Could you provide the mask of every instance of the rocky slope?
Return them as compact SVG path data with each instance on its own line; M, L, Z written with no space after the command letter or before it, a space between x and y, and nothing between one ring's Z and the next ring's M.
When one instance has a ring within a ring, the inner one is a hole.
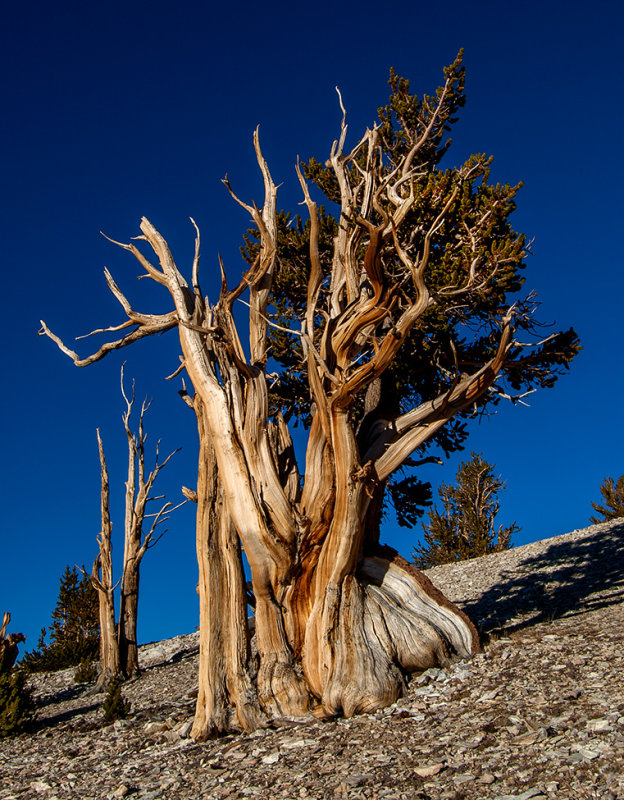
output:
M142 648L143 676L123 688L133 707L129 719L104 728L100 706L102 696L72 682L72 670L32 678L39 708L35 732L0 742L0 800L133 797L141 800L203 798L383 798L387 800L489 800L563 798L624 798L624 605L624 522L617 520L469 562L428 570L433 582L467 611L480 628L487 643L482 655L446 670L430 670L412 681L407 695L386 711L333 722L285 721L272 728L197 745L189 737L196 687L197 638L195 633Z

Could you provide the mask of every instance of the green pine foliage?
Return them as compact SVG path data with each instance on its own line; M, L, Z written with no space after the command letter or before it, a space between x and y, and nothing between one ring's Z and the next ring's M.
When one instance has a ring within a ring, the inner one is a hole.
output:
M465 177L457 191L458 168L451 166L450 133L465 102L465 74L461 51L455 61L443 71L447 86L421 96L412 93L409 81L390 70L388 103L378 109L379 146L383 153L385 175L390 176L400 159L417 147L419 174L410 188L417 199L397 234L404 249L410 249L414 233L429 229L447 205L446 218L431 239L426 279L433 303L409 334L393 363L377 380L381 399L371 412L365 392L355 399L353 413L361 441L379 420L389 420L436 397L463 374L488 361L496 351L500 336L500 322L510 304L516 302L514 323L519 341L535 343L530 347L514 346L509 354L498 388L479 397L473 407L461 411L431 436L404 471L403 477L390 479L381 503L394 508L400 524L411 525L423 512L430 486L417 480L412 471L423 459L438 460L462 449L469 434L467 421L483 413L489 413L504 399L514 399L535 388L551 388L581 348L574 329L545 335L532 314L536 303L531 293L522 299L527 241L524 235L513 230L511 220L520 186L491 181L492 158L482 153L471 156L460 168ZM276 366L269 400L271 411L308 428L313 412L301 340L287 331L297 332L305 308L311 264L309 249L312 224L283 210L278 216L277 263L268 315L279 327L270 327L272 366ZM330 281L334 237L339 229L335 210L340 201L340 188L329 163L312 158L301 166L319 209L318 256L322 271L315 322L314 344L321 353L327 320L322 313L332 289ZM391 242L382 255L387 280L397 287L391 318L382 324L391 326L416 292ZM496 279L476 284L469 298L458 302L451 289L464 284L474 261L495 269ZM259 253L259 232L253 228L247 232L241 253L250 266ZM357 157L346 166L349 182L355 187L361 179ZM478 253L465 230L479 228ZM379 342L387 331L380 329L373 332ZM366 237L362 236L360 256L366 250ZM385 209L378 208L379 222Z
M624 517L624 475L622 475L616 480L613 478L605 478L600 486L600 490L605 506L592 502L591 504L594 510L602 516L600 517L591 516L590 521L595 524Z
M10 672L0 673L0 738L21 733L28 729L29 724L33 717L35 708L30 689L26 688L26 679L24 673L20 670L13 670Z
M124 699L121 690L122 681L119 677L115 677L109 682L107 693L103 705L104 719L105 723L109 723L119 719L124 719L130 711L131 707L130 702Z
M424 543L415 548L412 554L414 561L419 568L424 569L442 564L470 559L490 553L502 551L512 547L512 535L521 529L514 523L507 527L500 526L496 529L494 521L499 511L498 493L506 487L502 480L494 475L494 467L478 454L472 452L470 460L462 463L459 468L455 486L442 484L438 490L442 506L441 510L436 507L429 512L429 521L423 524L424 534Z
M46 639L47 630L43 628L36 649L23 657L22 666L28 671L34 672L45 671L53 671L77 665L84 659L94 660L99 656L99 613L97 593L85 576L80 575L77 569L67 566L60 580L59 594L49 631L49 643Z

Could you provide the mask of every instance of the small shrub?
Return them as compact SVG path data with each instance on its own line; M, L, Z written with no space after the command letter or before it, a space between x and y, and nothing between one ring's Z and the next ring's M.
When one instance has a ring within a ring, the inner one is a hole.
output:
M34 714L35 705L30 690L25 686L26 678L22 671L15 670L9 673L0 674L0 738L20 733L26 730Z
M121 690L121 678L115 677L110 682L108 688L106 697L103 703L104 721L108 723L125 718L130 711L131 706L130 702L124 699Z
M75 683L91 683L97 680L98 674L96 663L90 658L86 657L81 660L74 674L74 679Z

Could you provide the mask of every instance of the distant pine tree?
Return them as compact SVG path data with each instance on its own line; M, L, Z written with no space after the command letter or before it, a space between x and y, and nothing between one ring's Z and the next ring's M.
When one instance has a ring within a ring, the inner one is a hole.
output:
M25 675L20 671L15 669L10 672L0 673L0 738L21 733L26 730L34 714L35 707L30 691L25 684Z
M79 575L78 569L67 566L60 580L59 594L49 630L50 642L46 642L46 628L42 629L36 650L24 655L22 666L29 671L52 671L79 664L84 659L97 659L99 654L99 609L97 593L87 578Z
M477 454L473 452L470 460L461 464L458 471L455 486L441 485L438 491L442 504L441 511L436 507L429 511L429 521L423 524L425 542L415 548L412 555L417 566L423 569L441 564L470 559L493 552L498 552L512 547L511 536L520 529L515 522L507 527L500 526L496 530L494 521L501 507L496 495L506 486L502 480L494 476L494 467Z
M602 518L591 516L590 521L595 524L610 520L624 517L624 475L621 475L616 481L612 478L605 478L600 487L600 491L606 506L605 507L593 502L591 504L594 510L600 514Z

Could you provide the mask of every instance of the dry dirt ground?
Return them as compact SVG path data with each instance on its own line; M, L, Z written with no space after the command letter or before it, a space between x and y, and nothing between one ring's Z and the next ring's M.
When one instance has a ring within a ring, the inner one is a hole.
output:
M179 800L190 798L380 798L387 800L468 800L624 798L624 604L624 521L615 521L461 564L434 568L428 572L434 583L471 615L486 639L485 651L470 662L460 662L445 670L431 670L413 679L405 697L383 712L330 722L285 720L271 728L201 744L188 739L196 689L197 638L195 633L141 648L143 675L123 688L133 707L127 720L103 727L101 700L90 687L73 684L73 670L33 677L32 683L39 706L34 732L0 742L0 800L120 798Z

